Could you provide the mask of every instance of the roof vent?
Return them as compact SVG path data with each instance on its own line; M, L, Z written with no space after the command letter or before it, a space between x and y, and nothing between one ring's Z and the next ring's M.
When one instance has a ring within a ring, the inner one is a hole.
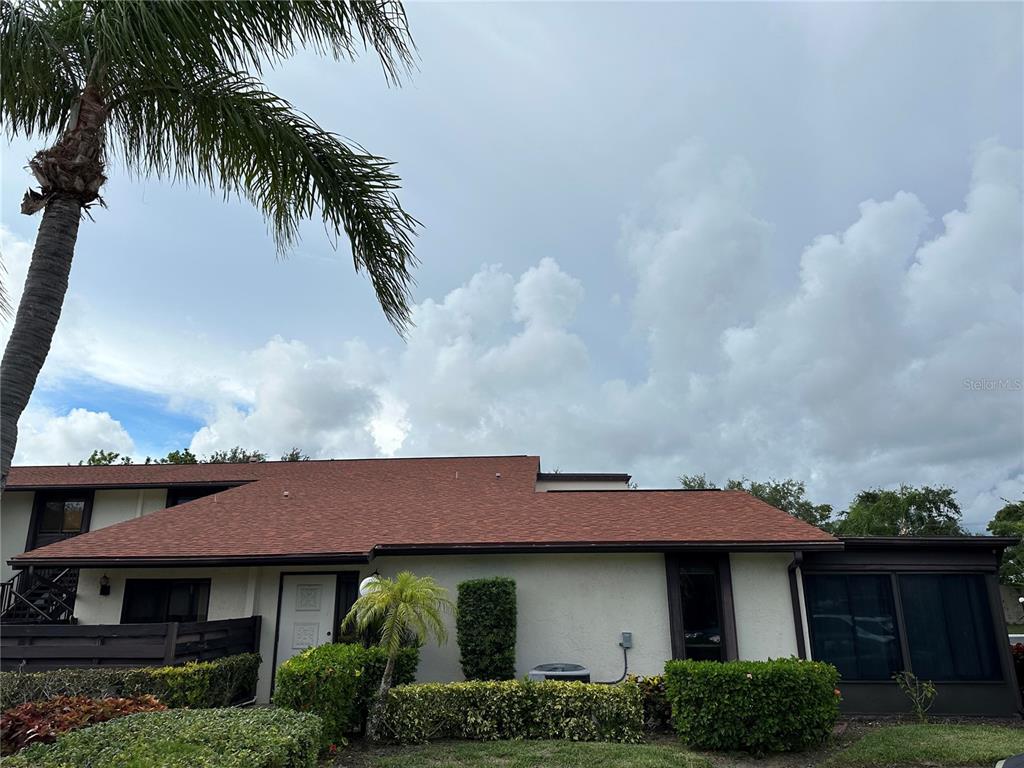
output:
M502 473L498 472L496 473L495 474L495 478L500 480L501 478L501 474Z
M283 496L284 498L288 498L290 497L290 493L288 490L284 490L283 492Z

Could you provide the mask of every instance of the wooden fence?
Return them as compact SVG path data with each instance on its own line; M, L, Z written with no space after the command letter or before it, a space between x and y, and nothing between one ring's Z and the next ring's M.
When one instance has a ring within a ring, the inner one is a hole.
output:
M207 660L244 652L258 652L261 616L204 622L104 625L61 625L53 624L0 626L0 670L38 671L68 667L116 667L168 665L197 660Z

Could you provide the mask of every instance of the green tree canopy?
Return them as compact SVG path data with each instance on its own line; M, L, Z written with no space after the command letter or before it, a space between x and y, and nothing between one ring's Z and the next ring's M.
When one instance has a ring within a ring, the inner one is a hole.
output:
M1024 539L1024 497L1020 500L1015 502L1004 499L1005 505L997 511L994 517L988 524L987 529L994 536L1012 536ZM1024 586L1024 544L1018 544L1005 550L1000 570L1000 578L1003 583L1019 586Z
M915 486L903 485L898 490L874 489L861 491L848 510L842 512L833 527L835 533L844 535L867 536L888 536L967 535L961 524L962 513L953 489L946 487Z
M724 487L728 490L742 490L771 505L807 523L820 527L828 527L832 512L832 506L825 504L815 504L806 498L806 488L804 482L791 479L778 480L771 478L764 482L744 479L729 479ZM702 490L717 489L716 485L703 474L681 475L679 480L683 488L690 490Z
M243 463L256 462L258 463L267 461L267 454L261 451L244 449L239 445L227 450L215 451L203 460L203 463L223 464L224 463Z
M86 460L79 461L79 465L96 466L104 466L116 464L125 465L129 465L133 464L132 457L125 455L123 456L117 452L100 449L95 449Z

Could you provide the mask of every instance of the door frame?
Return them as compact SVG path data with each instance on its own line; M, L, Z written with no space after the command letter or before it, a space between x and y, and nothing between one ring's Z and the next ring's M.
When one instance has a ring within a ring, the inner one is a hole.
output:
M331 632L331 643L336 642L339 635L338 626L340 619L341 604L343 588L346 582L358 586L360 571L346 570L341 571L280 571L279 578L275 623L274 628L275 635L271 662L272 666L271 687L270 692L272 697L276 682L277 656L280 633L280 623L284 576L335 576L335 590L334 607Z

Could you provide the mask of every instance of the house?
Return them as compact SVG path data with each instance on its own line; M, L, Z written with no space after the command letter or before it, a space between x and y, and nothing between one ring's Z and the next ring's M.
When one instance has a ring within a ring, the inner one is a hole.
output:
M657 674L669 658L728 660L797 657L828 660L840 669L846 710L877 713L907 709L891 677L904 668L938 684L935 712L1007 715L1021 706L995 577L1002 550L1014 540L989 537L921 539L838 539L740 491L630 490L628 474L543 473L535 456L352 460L234 464L18 467L11 472L0 518L7 594L35 588L34 605L8 597L2 606L8 622L50 619L99 626L168 622L203 622L261 616L256 644L263 658L258 699L269 700L275 666L304 647L339 639L339 622L355 599L361 578L406 570L432 576L452 592L467 578L504 574L516 579L518 596L517 675L549 661L583 663L596 681L617 681L624 673ZM459 653L453 635L449 645L424 647L418 675L423 681L460 679ZM5 669L29 652L3 645ZM51 606L37 597L51 588L64 597ZM632 648L621 648L622 632L632 633Z

